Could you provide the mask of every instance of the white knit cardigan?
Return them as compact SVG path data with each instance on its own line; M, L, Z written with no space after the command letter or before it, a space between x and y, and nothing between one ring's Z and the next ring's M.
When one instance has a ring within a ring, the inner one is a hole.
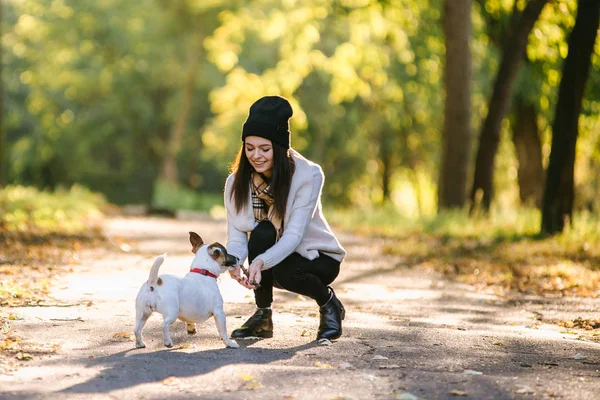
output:
M313 260L319 257L319 251L341 262L345 258L346 252L334 235L322 212L321 195L324 182L324 175L320 166L306 159L297 152L291 148L290 152L295 162L295 171L293 175L284 218L284 231L279 241L264 253L256 257L264 262L263 270L269 269L279 263L295 251L305 258ZM248 256L248 234L257 226L252 208L251 192L249 193L248 206L237 213L231 193L235 174L231 174L226 181L224 197L227 214L227 231L228 241L226 247L229 253L239 258L241 264Z

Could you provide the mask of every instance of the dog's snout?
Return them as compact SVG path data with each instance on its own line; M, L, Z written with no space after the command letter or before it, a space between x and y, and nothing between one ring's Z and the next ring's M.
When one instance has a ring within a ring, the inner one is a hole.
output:
M227 254L225 258L225 262L224 265L230 267L228 266L233 266L237 264L238 260L237 261L237 257Z

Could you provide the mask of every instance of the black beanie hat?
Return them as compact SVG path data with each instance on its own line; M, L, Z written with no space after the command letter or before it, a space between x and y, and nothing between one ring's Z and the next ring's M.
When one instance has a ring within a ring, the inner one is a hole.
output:
M258 136L268 139L285 147L290 148L290 142L289 119L292 115L293 111L291 106L287 99L279 96L265 96L256 101L250 108L248 117L243 126L242 135L242 141L248 136Z

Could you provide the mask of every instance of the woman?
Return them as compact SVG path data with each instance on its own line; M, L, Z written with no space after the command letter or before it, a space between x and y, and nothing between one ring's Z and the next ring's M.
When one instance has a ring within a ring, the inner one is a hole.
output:
M277 96L266 96L256 101L250 108L249 116L242 129L242 147L233 165L232 174L228 177L225 188L225 205L227 210L228 228L227 252L238 258L241 266L247 256L249 260L248 278L241 276L239 266L230 275L245 287L254 289L257 310L240 328L233 331L231 337L238 339L253 337L269 338L273 336L272 310L273 286L310 297L316 301L320 308L320 322L317 339L338 339L341 335L345 309L330 286L337 276L346 253L332 232L322 213L321 194L324 178L321 168L316 164L304 158L290 147L289 119L293 113L291 106L285 98Z

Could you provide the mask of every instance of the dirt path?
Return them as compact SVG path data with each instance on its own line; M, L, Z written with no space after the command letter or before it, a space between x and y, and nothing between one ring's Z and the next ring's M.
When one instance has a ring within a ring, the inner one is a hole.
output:
M116 218L108 221L106 232L119 248L81 252L76 271L57 280L52 296L64 306L11 309L22 319L13 322L16 335L24 339L24 344L36 349L33 359L11 373L0 376L0 398L13 399L330 399L447 399L459 396L475 399L597 399L600 392L600 344L582 340L545 320L597 317L600 301L587 299L503 298L476 292L470 287L444 281L443 277L405 268L395 259L381 254L382 241L345 235L340 238L350 253L334 286L347 311L343 337L331 346L316 346L314 340L318 323L317 308L311 300L276 290L274 306L275 338L258 341L240 341L242 349L224 349L212 320L200 325L196 336L188 336L182 323L173 324L174 348L163 348L159 315L152 316L145 329L146 349L136 350L130 335L134 324L134 298L155 256L166 251L169 255L160 272L184 275L192 258L187 231L197 231L206 241L225 241L224 223L206 218L184 221L150 218ZM226 276L221 277L220 287L224 298L229 332L241 324L254 309L251 293Z

